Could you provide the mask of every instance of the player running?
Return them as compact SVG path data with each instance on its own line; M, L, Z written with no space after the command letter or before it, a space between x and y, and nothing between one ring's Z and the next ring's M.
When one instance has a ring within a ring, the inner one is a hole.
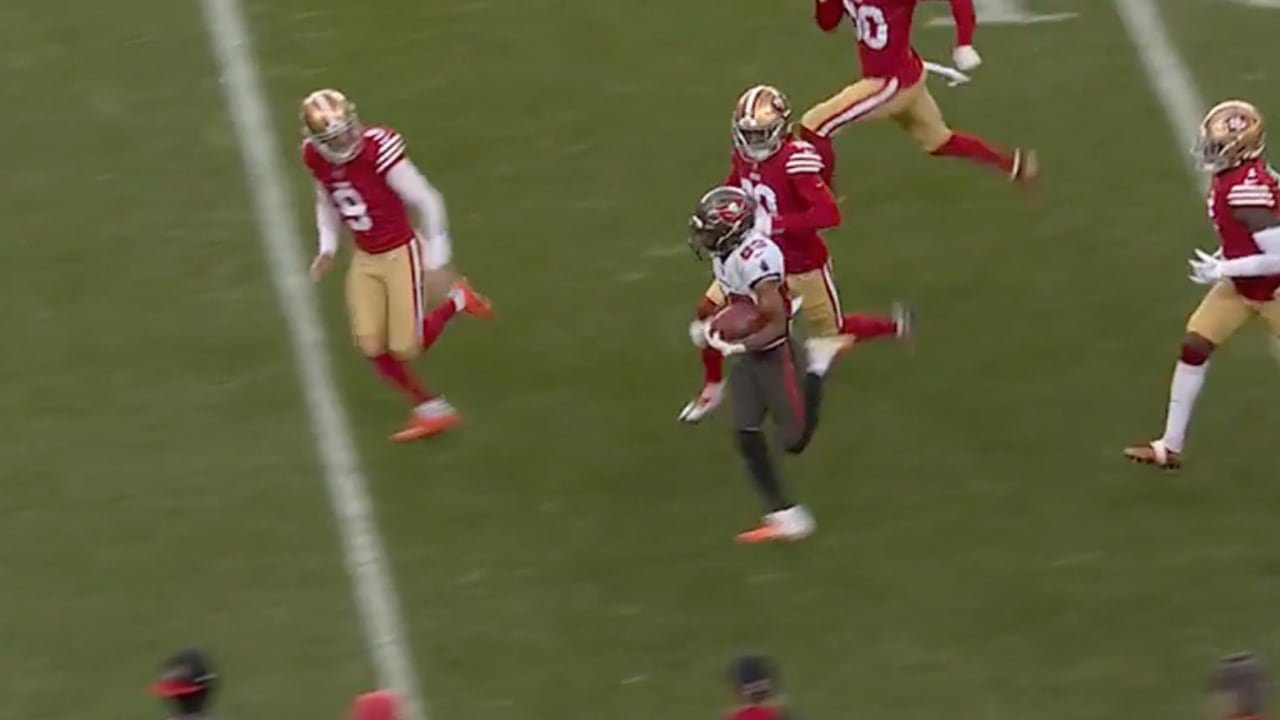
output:
M910 43L915 6L922 0L815 0L815 20L822 30L832 32L847 15L855 32L863 77L807 111L801 118L800 136L814 145L826 164L829 184L835 172L835 159L831 138L846 125L891 117L930 155L968 159L1001 170L1016 182L1028 184L1038 175L1038 163L1034 150L1003 151L977 136L950 130L926 85L924 61ZM949 0L956 27L955 65L964 72L980 66L982 60L972 45L976 22L973 0Z
M887 336L908 337L912 331L912 313L905 304L895 302L890 316L843 313L832 272L829 251L819 231L840 225L841 211L822 177L824 162L808 142L791 139L791 106L782 91L767 85L757 85L744 92L737 101L732 118L733 147L730 171L724 185L740 187L755 200L759 230L769 234L782 250L786 263L786 284L790 295L801 301L800 312L808 337L851 335L861 342ZM703 341L705 323L726 301L720 284L713 281L703 296L689 333L700 350L704 374L703 386L698 395L683 408L678 419L688 423L697 423L723 402L723 355Z
M742 543L803 539L812 533L816 525L808 510L787 498L761 429L767 414L778 427L786 452L800 453L808 446L817 425L825 374L835 357L850 346L854 339L844 335L810 338L801 349L789 336L790 312L783 253L767 234L757 229L756 200L740 187L720 186L703 195L690 221L690 243L700 257L710 257L716 281L724 295L732 300L754 302L764 320L759 330L740 339L728 340L721 336L711 323L704 324L705 342L724 355L740 355L729 376L738 449L767 508L762 525L737 536ZM808 356L803 390L798 389L795 362Z
M309 94L300 105L304 136L303 160L316 181L316 210L319 250L309 269L313 281L330 271L343 224L350 230L356 245L346 278L346 299L353 336L362 353L370 358L378 372L412 401L414 408L407 425L391 437L399 442L432 436L456 426L460 416L444 397L430 392L417 380L408 361L431 346L457 311L484 318L492 317L491 303L449 270L451 248L442 196L406 156L404 139L393 129L361 125L354 105L338 90L324 89ZM424 284L433 279L437 287L449 286L446 300L429 312L424 312ZM415 208L426 231L425 238L414 229L406 207Z
M1190 262L1192 282L1212 287L1189 319L1172 380L1164 433L1158 440L1126 448L1124 454L1132 460L1171 469L1179 468L1186 431L1214 349L1234 335L1253 315L1261 316L1269 325L1274 342L1280 342L1280 301L1276 297L1280 284L1280 187L1264 161L1265 130L1263 117L1253 105L1234 99L1215 105L1203 119L1195 151L1212 178L1208 196L1208 214L1222 245L1214 256L1199 250Z

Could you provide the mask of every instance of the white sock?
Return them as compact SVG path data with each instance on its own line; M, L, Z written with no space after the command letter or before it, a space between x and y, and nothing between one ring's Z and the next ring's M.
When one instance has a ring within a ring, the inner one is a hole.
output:
M461 289L456 287L450 289L448 296L453 303L456 311L460 312L464 310L465 304L465 296Z
M1176 366L1171 384L1166 426L1162 440L1167 448L1174 452L1182 452L1187 427L1190 421L1198 395L1201 390L1209 363L1196 366L1179 361Z

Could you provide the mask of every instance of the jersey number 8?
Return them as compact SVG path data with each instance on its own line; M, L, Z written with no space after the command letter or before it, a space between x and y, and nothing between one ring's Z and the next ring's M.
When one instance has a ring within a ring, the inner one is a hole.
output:
M332 200L343 220L353 232L366 232L372 229L374 223L368 213L368 206L358 191L348 181L333 184L330 193Z
M853 18L858 41L873 50L882 50L888 46L888 25L884 13L880 8L873 5L863 4L855 0L845 0L845 5L849 15Z

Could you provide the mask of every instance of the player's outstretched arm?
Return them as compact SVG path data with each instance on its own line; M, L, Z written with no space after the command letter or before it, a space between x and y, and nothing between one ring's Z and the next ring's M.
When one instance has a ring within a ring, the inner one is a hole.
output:
M958 70L966 72L975 69L982 63L981 57L973 46L977 23L974 0L948 0L956 30L953 60Z
M438 270L447 266L451 258L451 241L448 231L447 218L443 196L408 158L404 158L390 168L386 176L388 184L408 206L415 209L420 219L425 237L425 264L429 270Z

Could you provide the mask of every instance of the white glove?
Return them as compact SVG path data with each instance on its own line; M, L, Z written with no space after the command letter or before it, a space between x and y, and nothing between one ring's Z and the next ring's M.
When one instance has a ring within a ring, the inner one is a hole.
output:
M1190 268L1189 279L1199 285L1212 285L1222 279L1221 256L1221 250L1212 255L1196 248L1194 257L1187 262Z
M743 343L734 343L724 340L719 333L712 330L710 323L705 323L704 337L707 345L715 349L725 356L730 356L744 352L747 349Z
M953 61L957 69L963 72L967 72L975 69L982 64L982 58L973 46L967 45L962 45L955 48L953 52Z
M695 319L689 324L689 333L690 339L694 346L701 349L707 347L706 328L710 324L706 321Z

